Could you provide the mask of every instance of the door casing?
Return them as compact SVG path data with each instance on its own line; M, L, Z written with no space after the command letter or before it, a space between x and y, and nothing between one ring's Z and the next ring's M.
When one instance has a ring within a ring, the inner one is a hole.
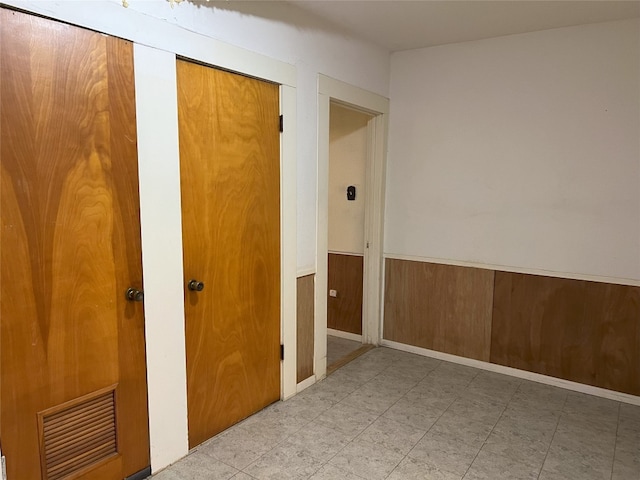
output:
M382 265L384 196L384 187L386 163L386 148L389 107L389 99L327 76L319 75L318 88L318 197L316 279L315 286L315 310L314 369L316 381L326 376L327 298L328 264L328 188L330 103L335 102L356 110L372 115L367 125L369 144L367 166L367 196L365 208L365 239L362 336L363 343L378 345L381 340Z

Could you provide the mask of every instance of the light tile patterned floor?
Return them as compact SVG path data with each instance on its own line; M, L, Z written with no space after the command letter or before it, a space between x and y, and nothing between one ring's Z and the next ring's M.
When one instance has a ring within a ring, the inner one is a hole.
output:
M361 342L350 340L335 336L327 335L327 366L329 366L363 346Z
M253 479L374 480L378 479L505 480L640 480L640 407L634 406L385 348L376 348L361 356L329 377L285 402L278 402L198 447L184 459L155 476L152 480Z

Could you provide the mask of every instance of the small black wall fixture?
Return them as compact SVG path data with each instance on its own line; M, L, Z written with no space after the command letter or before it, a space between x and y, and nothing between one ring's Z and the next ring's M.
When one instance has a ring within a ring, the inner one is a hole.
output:
M349 201L355 200L356 196L356 187L352 185L347 187L347 200L351 200Z

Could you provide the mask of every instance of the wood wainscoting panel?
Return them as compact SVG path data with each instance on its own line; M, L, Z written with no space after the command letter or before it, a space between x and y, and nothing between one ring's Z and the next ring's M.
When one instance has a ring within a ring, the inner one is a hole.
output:
M313 274L297 278L297 384L312 376L314 372L314 293L315 275Z
M635 395L640 394L640 288L636 287L496 271L491 348L491 362L511 367Z
M640 287L590 282L586 282L587 306L585 310L585 323L594 325L595 340L593 346L596 359L594 367L595 384L600 387L640 395Z
M355 255L330 253L328 257L328 290L336 290L338 296L334 297L328 296L327 326L332 329L360 335L362 331L363 281L363 257Z
M394 259L386 259L385 274L384 339L489 362L490 350L494 271L482 269Z

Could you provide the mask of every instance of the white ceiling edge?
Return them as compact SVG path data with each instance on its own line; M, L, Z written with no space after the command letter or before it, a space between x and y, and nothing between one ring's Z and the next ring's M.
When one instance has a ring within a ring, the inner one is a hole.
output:
M640 17L640 1L594 0L506 0L304 0L290 0L292 4L324 19L354 36L375 44L391 52L469 41L557 28Z

